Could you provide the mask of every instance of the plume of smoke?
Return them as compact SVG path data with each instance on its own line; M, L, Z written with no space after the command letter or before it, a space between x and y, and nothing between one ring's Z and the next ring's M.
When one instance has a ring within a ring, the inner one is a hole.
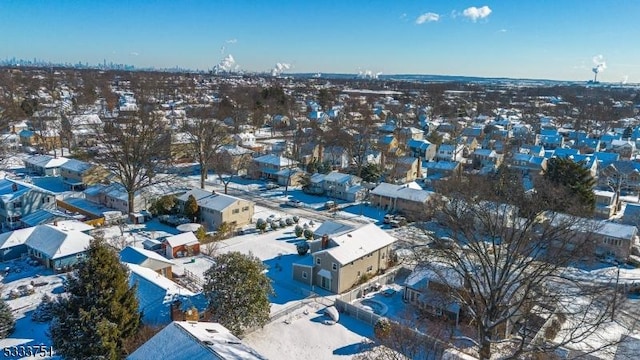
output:
M238 68L238 66L235 61L235 60L231 54L229 54L223 58L217 65L215 65L213 69L214 73L222 73L229 72Z
M273 67L271 71L271 75L275 77L281 75L283 71L291 69L291 65L287 63L276 63L274 67Z
M628 75L624 75L622 81L620 82L624 85L625 84L627 84L629 76Z
M382 72L380 72L374 73L373 71L369 70L363 70L365 71L360 70L358 73L357 77L361 79L378 79L379 76L382 75Z
M591 70L596 74L597 74L603 71L607 68L606 63L603 56L602 55L598 55L593 57L593 60L594 66Z

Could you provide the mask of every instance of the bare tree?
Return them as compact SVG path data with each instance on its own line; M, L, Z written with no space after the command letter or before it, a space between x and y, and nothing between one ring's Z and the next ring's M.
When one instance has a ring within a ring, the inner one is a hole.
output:
M228 186L235 176L239 175L240 172L247 169L251 162L251 151L240 148L228 148L230 149L221 148L216 151L211 160L211 168L214 170L224 187L224 193L227 194L228 190Z
M170 134L167 130L164 123L157 113L152 112L152 107L148 105L142 105L136 115L118 119L112 122L105 123L104 127L97 132L97 137L103 148L96 157L96 161L111 172L124 188L128 195L128 212L134 212L134 201L136 192L150 185L167 182L167 176L158 177L155 173L170 166L171 158L169 152Z
M190 140L190 144L200 167L200 187L204 190L209 167L220 148L231 143L231 139L229 135L229 130L225 124L213 118L213 114L207 114L201 113L199 117L186 119L183 125L183 130L188 136ZM201 112L211 111L211 109L203 109Z
M614 304L610 300L615 292L610 282L597 283L574 277L567 267L581 258L592 255L597 244L593 233L599 223L583 218L546 211L563 202L566 207L573 203L570 195L545 183L538 183L535 196L525 192L515 174L505 170L494 178L457 178L441 185L437 191L444 196L436 196L428 208L447 237L435 237L430 246L416 246L417 268L429 271L446 287L445 293L462 308L462 319L475 327L475 333L465 338L477 347L480 359L489 359L497 349L513 358L518 358L528 354L550 354L559 347L581 342L606 327ZM600 346L610 346L610 342Z

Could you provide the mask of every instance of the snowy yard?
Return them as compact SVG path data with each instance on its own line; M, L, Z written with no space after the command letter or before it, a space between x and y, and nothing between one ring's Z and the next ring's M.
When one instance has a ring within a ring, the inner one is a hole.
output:
M338 322L333 325L325 325L324 320L328 319L323 315L323 311L327 306L313 302L281 319L273 322L258 330L247 335L242 342L252 347L269 359L277 359L319 360L348 359L364 350L363 341L373 336L373 328L353 318L346 316L341 316Z
M16 325L15 330L8 338L0 340L0 348L11 346L29 346L42 345L51 346L51 341L47 335L49 323L40 323L32 321L31 314L41 301L44 294L54 297L63 292L63 279L64 275L51 273L52 271L41 266L33 266L23 260L3 262L2 267L10 267L10 272L3 279L3 286L1 295L11 308L16 319ZM8 297L11 290L28 285L32 285L34 290L33 294L12 299ZM2 357L9 359L13 357Z

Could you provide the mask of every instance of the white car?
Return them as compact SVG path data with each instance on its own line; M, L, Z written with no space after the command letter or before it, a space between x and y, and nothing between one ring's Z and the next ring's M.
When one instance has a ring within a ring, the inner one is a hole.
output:
M288 200L286 204L287 206L296 207L302 207L302 202L298 200L292 199L290 200Z
M271 182L270 182L266 184L265 187L267 190L271 190L279 188L279 185L275 183Z

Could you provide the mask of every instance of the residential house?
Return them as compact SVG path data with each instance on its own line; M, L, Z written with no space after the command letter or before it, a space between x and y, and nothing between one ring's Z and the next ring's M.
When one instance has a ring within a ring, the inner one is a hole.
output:
M489 166L497 168L501 165L504 155L502 154L498 154L495 150L485 149L476 149L473 153L473 160L477 167L481 168Z
M461 315L461 307L459 303L451 297L450 292L451 287L462 291L464 287L464 281L458 273L447 265L433 262L423 268L417 269L408 276L404 284L403 294L403 300L418 307L424 311L429 312L432 316L443 317L453 322L457 325Z
M400 137L400 141L404 142L405 143L409 141L410 140L423 140L424 138L424 131L420 129L412 127L405 127L398 130L398 136Z
M437 146L431 143L426 140L416 140L412 139L407 142L408 151L411 156L420 158L426 161L433 161L436 155Z
M547 166L547 158L539 156L522 153L512 155L510 167L519 171L524 175L535 176L541 175L546 170Z
M163 246L165 250L165 256L170 259L175 258L179 258L187 256L194 256L200 254L200 243L193 232L188 231L177 235L167 237L163 243Z
M364 199L366 195L366 189L361 184L362 179L354 175L341 173L336 171L333 171L323 177L322 184L322 189L324 190L324 194L332 198L344 200L350 202L360 201Z
M415 219L419 219L425 212L426 203L433 194L432 192L424 190L418 185L414 183L400 185L396 185L383 182L370 191L370 201L373 206L381 208L388 212L398 212L403 214L408 217Z
M292 169L284 169L276 173L276 182L281 186L296 186L300 185L302 179L305 173L304 171L298 168L294 168Z
M246 175L251 164L253 151L244 147L236 145L224 145L218 151L221 163L228 164L226 167L232 172L236 172L230 175Z
M35 155L30 157L29 157L23 161L26 169L30 173L35 175L44 176L59 176L61 171L60 169L62 165L68 161L69 159L65 157L59 157L55 158L49 155Z
M33 185L12 180L6 179L0 179L0 223L3 229L14 229L20 226L20 219L41 209L47 209L52 210L56 209L56 203L55 194Z
M176 198L181 209L183 208L190 195L194 196L198 204L200 211L200 219L205 226L211 230L215 230L224 222L236 227L240 227L251 223L254 213L254 203L250 201L224 194L210 192L199 189L192 189Z
M60 175L64 183L69 186L72 191L83 191L88 185L92 185L100 182L107 178L109 174L107 170L99 166L78 160L74 159L68 159L60 168Z
M447 161L458 162L462 160L464 147L462 144L443 144L439 146L436 155L436 161Z
M126 360L152 360L161 359L184 360L202 360L206 359L217 360L267 360L262 355L243 343L227 329L218 323L185 321L174 321L168 325L128 356Z
M356 229L333 237L326 236L311 243L311 253L300 261L293 263L293 279L311 285L317 286L335 293L342 293L355 285L366 275L374 275L388 268L390 264L392 245L396 239L374 224L367 224Z
M640 226L640 204L628 203L624 206L624 210L622 218L620 219L622 224L632 225L638 227Z
M418 158L409 156L404 156L395 159L391 164L387 164L388 171L386 176L387 182L400 183L405 183L414 181L417 179L422 177L421 168L421 162Z
M634 141L626 140L612 140L610 144L610 151L619 154L621 159L630 159L637 153L636 144Z
M615 192L611 191L598 190L594 190L595 198L595 215L601 218L608 219L614 215L616 210L616 203L617 201Z
M322 156L322 161L327 162L335 169L345 169L349 167L352 162L347 150L341 146L328 146L324 148Z
M93 237L80 231L74 230L65 230L59 227L50 225L38 225L28 237L25 243L27 247L27 254L34 258L49 268L59 271L66 271L85 259L87 255L88 248Z
M316 195L323 195L325 191L324 186L324 182L325 174L317 173L313 173L309 178L309 183L301 189L306 193Z
M272 154L264 155L257 158L253 159L253 165L251 168L252 177L257 178L261 178L277 180L277 173L285 169L293 169L297 167L298 163L294 160L285 157Z
M191 311L198 314L193 320L199 320L200 315L205 316L208 303L204 294L200 293L195 293L170 279L147 267L123 261L129 270L129 286L136 286L136 296L138 300L140 312L142 313L142 323L147 325L158 326L165 325L175 320L185 320L184 317L180 317L177 310L182 310ZM180 309L175 308L178 303L180 304Z
M631 192L636 193L640 191L640 162L628 161L616 161L611 163L607 166L600 169L597 179L598 183L601 187L612 187L617 190L618 189L625 192Z
M583 137L585 138L576 139L573 145L573 148L578 149L583 153L594 153L600 150L600 141L599 139Z
M35 229L35 227L28 228L20 229L0 234L0 262L16 259L21 257L27 253L26 241Z
M97 114L84 114L70 117L69 119L69 127L71 130L71 147L82 146L87 147L97 145L97 139L96 134L103 125L103 122Z
M439 161L437 162L431 162L423 163L422 167L428 178L433 179L441 179L446 178L454 174L458 173L461 169L461 163L456 161Z
M537 137L536 145L542 146L546 149L553 149L560 148L564 146L564 137L555 129L543 129Z
M256 138L254 134L252 133L239 133L232 136L233 140L235 144L246 148L252 148L256 146Z
M153 251L147 250L143 248L128 246L119 252L120 261L141 266L150 269L163 276L169 279L172 279L172 266L175 266L175 263L168 259Z

